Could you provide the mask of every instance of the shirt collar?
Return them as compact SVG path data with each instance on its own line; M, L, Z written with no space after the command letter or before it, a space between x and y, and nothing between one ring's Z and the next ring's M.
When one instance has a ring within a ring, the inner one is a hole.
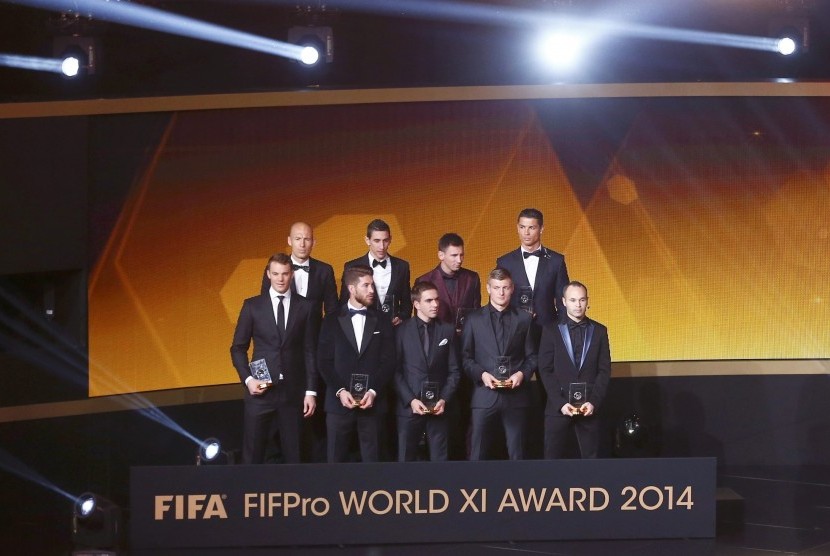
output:
M273 299L280 295L284 296L284 300L286 300L290 299L291 295L291 291L290 287L285 293L278 293L272 286L270 289L270 295L271 299Z

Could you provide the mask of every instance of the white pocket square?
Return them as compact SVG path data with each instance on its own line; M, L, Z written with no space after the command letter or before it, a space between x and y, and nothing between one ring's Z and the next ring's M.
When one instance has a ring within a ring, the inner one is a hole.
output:
M374 331L373 333L374 335L379 334L380 334L380 331Z
M439 347L442 346L446 345L448 343L448 339L445 338L439 343Z

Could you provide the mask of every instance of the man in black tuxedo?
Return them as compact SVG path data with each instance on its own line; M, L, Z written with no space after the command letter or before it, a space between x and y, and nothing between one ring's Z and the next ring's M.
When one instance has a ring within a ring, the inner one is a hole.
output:
M495 266L508 270L513 277L516 292L511 299L511 306L518 308L521 304L521 297L525 294L532 292L532 310L535 322L540 327L558 320L558 316L563 314L560 297L565 286L569 280L564 255L542 246L541 235L544 229L544 219L540 210L529 208L520 211L517 222L517 229L521 247L498 258Z
M394 374L395 362L394 330L388 317L374 310L375 293L371 268L365 265L356 265L345 269L343 279L350 296L338 312L326 315L321 328L318 345L318 367L327 385L329 393L326 397L328 462L341 462L347 460L351 438L354 431L358 434L361 455L363 462L377 462L379 457L382 420L387 408L386 388ZM358 402L350 390L353 374L368 374L368 391Z
M410 298L410 268L408 262L388 254L388 250L391 243L391 233L389 225L381 219L375 219L368 224L365 241L369 248L368 254L345 263L344 270L357 265L369 265L373 272L376 297L375 298L376 308L384 311L388 310L394 327L412 316L412 304ZM344 278L341 288L340 301L344 304L350 295Z
M508 456L512 460L524 459L526 452L527 419L531 398L528 386L536 368L537 356L530 314L518 310L509 304L514 290L512 278L506 269L497 268L489 273L487 288L490 298L489 304L468 315L462 331L463 368L475 385L471 401L472 413L471 461L491 457L490 448L500 419L506 435ZM509 376L507 380L497 380L495 375L499 357L507 357L506 366Z
M243 463L263 463L268 442L273 438L272 424L276 416L282 454L287 463L300 463L300 439L302 418L313 415L316 408L317 371L315 357L315 330L311 303L290 289L293 273L291 259L286 254L276 254L269 259L267 268L271 285L268 293L247 299L243 302L230 350L232 362L246 388L244 403ZM264 359L272 379L272 383L253 377L249 368L248 351L252 339L254 344L252 361Z
M397 363L395 382L398 400L397 406L398 426L398 461L415 461L420 438L425 432L431 461L446 461L448 457L448 418L446 414L447 403L452 400L460 378L454 326L437 320L440 302L437 287L430 282L420 281L412 288L411 297L415 310L415 317L409 319L396 329L396 345ZM430 388L428 383L434 383L438 390Z
M291 226L287 240L288 244L291 248L291 261L294 272L294 276L291 286L292 292L302 295L313 304L313 314L319 327L323 310L326 314L336 311L338 305L337 288L332 266L324 262L311 257L312 250L316 243L311 226L303 222L296 222ZM265 295L271 286L266 272L263 278L261 292Z
M458 309L477 309L481 307L481 289L479 275L475 272L462 267L464 259L464 240L456 233L447 233L440 237L438 244L438 252L439 264L431 271L417 278L415 282L425 281L430 282L436 286L440 302L437 318L442 321L453 325L457 325L457 315Z
M548 396L545 414L544 458L555 459L563 457L569 431L575 432L582 458L596 458L598 453L600 423L596 414L604 399L611 374L611 361L607 327L587 317L588 297L587 288L579 282L573 281L565 287L562 300L566 311L566 317L562 323L551 323L544 328L539 349L539 371ZM579 387L570 387L574 383L585 383L586 388L584 394Z

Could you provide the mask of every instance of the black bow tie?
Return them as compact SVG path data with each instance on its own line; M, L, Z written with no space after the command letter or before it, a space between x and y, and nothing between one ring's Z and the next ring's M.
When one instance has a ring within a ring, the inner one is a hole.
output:
M351 318L355 315L362 315L365 317L367 314L367 309L362 309L358 310L350 308L348 309L349 315Z
M295 271L299 270L303 270L308 273L309 271L309 266L308 264L304 265L300 265L298 264L292 263L293 270Z
M573 321L569 319L568 326L569 330L575 329L578 328L586 328L588 323L587 320L585 320L578 322Z
M380 266L385 269L387 264L387 260L379 261L375 259L373 259L372 266L373 268L377 266Z
M523 254L524 259L526 259L532 256L541 257L542 253L541 249L540 249L533 252L528 252L524 251Z

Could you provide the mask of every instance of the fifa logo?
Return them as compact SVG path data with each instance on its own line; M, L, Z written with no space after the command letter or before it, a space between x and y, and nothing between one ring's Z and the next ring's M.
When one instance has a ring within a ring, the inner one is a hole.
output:
M214 518L227 519L228 515L224 505L224 495L214 494L191 494L187 495L155 495L154 512L154 520L159 521L171 517L177 520L183 520L210 519Z

